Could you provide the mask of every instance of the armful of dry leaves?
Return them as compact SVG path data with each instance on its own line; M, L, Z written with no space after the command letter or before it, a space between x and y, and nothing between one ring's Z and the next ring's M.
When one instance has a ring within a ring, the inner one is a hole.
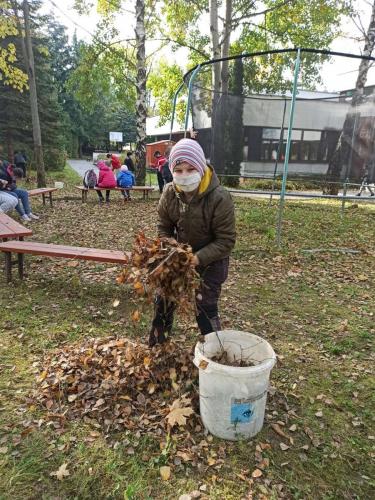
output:
M136 237L128 263L116 281L120 283L130 283L139 295L145 295L151 302L156 293L168 301L174 303L183 311L189 310L195 303L195 291L199 288L200 280L194 264L194 255L190 246L186 244L181 244L170 238L147 238L143 233L139 233Z

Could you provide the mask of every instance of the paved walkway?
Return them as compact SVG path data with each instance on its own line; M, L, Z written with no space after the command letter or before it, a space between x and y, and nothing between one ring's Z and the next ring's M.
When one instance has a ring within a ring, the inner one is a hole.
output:
M98 168L90 162L86 160L69 159L68 162L71 167L83 178L85 173L88 169L93 168L98 175ZM243 197L263 199L269 199L270 195L266 194L246 193L246 191L242 193L231 192L234 196ZM317 196L321 195L321 191L301 191L299 192L290 193L290 194L313 195ZM310 198L296 197L287 195L286 199L308 199ZM359 191L348 191L346 196L354 196ZM340 193L337 198L333 197L333 199L342 199L342 194ZM278 200L279 196L274 194L273 197ZM148 178L146 178L146 185L148 185ZM364 197L368 196L367 192ZM374 201L375 197L370 200ZM358 197L358 201L362 198ZM155 189L158 189L155 184Z
M98 169L90 162L86 160L72 159L68 159L68 163L73 169L76 172L83 178L85 173L88 169L93 168L96 172L98 175Z

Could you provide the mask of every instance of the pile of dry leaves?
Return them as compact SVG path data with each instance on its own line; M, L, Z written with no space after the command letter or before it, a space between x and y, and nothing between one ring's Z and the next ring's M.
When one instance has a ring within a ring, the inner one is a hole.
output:
M177 304L182 311L188 311L195 302L195 291L199 286L199 276L195 269L192 250L189 245L181 244L170 238L147 238L143 233L139 233L136 237L131 256L127 265L117 280L120 283L131 283L138 294L147 296L152 301L156 293L169 301Z
M191 356L186 347L170 342L153 349L152 354L143 344L137 344L125 339L112 338L90 339L81 344L65 347L43 361L44 370L38 377L36 389L32 397L40 405L48 411L46 419L60 419L61 425L68 420L81 420L107 432L128 429L143 432L161 434L166 430L186 425L188 429L198 424L192 405L198 403L195 388L197 373L191 361Z

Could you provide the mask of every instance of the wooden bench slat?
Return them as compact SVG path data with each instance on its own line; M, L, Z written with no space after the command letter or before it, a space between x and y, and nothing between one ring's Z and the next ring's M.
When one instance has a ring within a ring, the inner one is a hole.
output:
M100 249L57 245L53 244L45 244L37 242L13 241L8 241L0 244L0 251L5 252L11 252L29 254L41 255L53 257L73 258L77 259L98 261L99 262L126 263L127 259L123 251Z
M58 188L38 188L29 190L28 191L29 196L35 196L41 194L47 193L51 193L58 190Z
M32 230L20 224L16 221L7 215L1 212L0 217L0 239L11 238L16 238L26 236L32 236Z
M151 186L135 186L127 188L122 188L118 186L111 188L107 188L99 187L95 186L94 188L87 188L84 186L74 186L78 189L85 191L97 191L112 190L121 191L125 190L144 191L153 191L155 188Z

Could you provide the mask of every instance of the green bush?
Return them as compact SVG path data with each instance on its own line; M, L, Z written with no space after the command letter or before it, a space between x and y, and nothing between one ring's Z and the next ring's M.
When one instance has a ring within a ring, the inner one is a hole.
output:
M65 165L67 159L67 155L65 149L52 148L44 150L44 161L46 170L57 170L59 171L63 169Z
M268 191L273 189L280 192L282 183L281 179L276 179L275 181L272 179L248 179L241 183L240 187L244 189L251 189L264 190ZM286 189L289 191L322 190L322 184L316 181L310 180L289 180L286 184Z

